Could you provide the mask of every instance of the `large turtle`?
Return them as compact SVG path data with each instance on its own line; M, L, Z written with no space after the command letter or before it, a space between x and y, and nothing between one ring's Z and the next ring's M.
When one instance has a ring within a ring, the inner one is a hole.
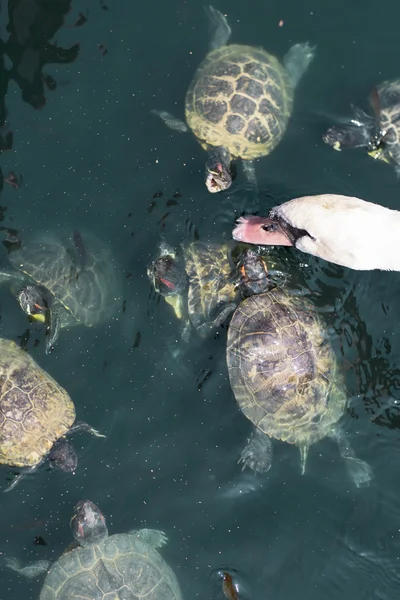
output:
M46 352L50 352L58 337L60 328L80 324L94 327L107 317L111 317L116 310L120 284L115 266L115 262L109 249L105 246L91 233L69 232L42 233L35 236L32 240L25 242L17 249L10 252L9 258L14 268L0 270L0 282L10 282L24 311L34 319L47 323Z
M66 436L79 431L86 431L97 437L105 437L86 423L75 421L75 407L68 393L46 372L37 364L33 358L13 341L0 338L0 464L26 469L16 477L6 491L13 489L26 472L32 472L47 459L52 467L65 471L74 472L77 466L77 455L72 445L67 442Z
M396 172L400 175L400 79L387 81L373 88L370 94L369 99L373 114L368 114L358 107L353 107L354 115L349 121L343 125L330 127L323 135L323 141L337 150L348 147L364 147L372 158L384 161L395 166Z
M149 264L147 272L155 290L164 296L167 302L173 307L176 317L183 322L182 335L184 341L188 341L192 325L201 337L205 338L220 325L224 323L235 308L240 298L255 292L255 288L265 280L267 272L266 264L255 251L248 248L235 260L232 255L236 248L231 244L221 244L197 241L181 245L179 253L163 240L159 246L156 258Z
M298 446L301 454L301 469L304 474L308 448L326 436L334 438L338 443L340 451L351 477L357 486L367 483L371 478L371 469L367 463L355 457L354 453L338 424L346 408L347 400L343 381L339 373L334 352L327 338L327 333L309 301L304 298L290 296L281 289L246 298L237 308L231 320L228 330L226 355L231 387L242 412L255 426L254 432L242 453L240 460L246 466L257 472L267 472L271 466L273 451L271 439L275 438Z
M210 51L198 68L186 94L185 105L186 124L165 111L152 110L171 128L182 132L191 129L202 146L210 154L206 163L206 187L212 193L228 189L232 182L230 164L232 159L241 158L248 178L255 183L253 159L269 154L281 140L286 129L292 110L295 87L313 59L315 51L308 43L294 45L284 58L283 65L273 56L261 48L237 44L227 45L231 29L224 15L211 6L207 9L214 30Z
M87 500L77 502L70 525L75 542L73 549L67 550L51 567L49 561L41 560L24 567L14 558L5 558L6 566L27 577L34 578L48 571L40 595L40 600L104 600L122 598L126 600L181 600L181 593L178 581L173 571L156 550L167 542L167 538L162 531L147 529L129 531L128 533L109 535L104 517L97 506Z

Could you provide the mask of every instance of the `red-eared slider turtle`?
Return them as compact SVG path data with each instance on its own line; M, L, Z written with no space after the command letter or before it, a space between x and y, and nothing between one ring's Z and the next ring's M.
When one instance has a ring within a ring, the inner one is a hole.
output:
M384 82L372 89L369 99L373 113L373 116L366 113L360 108L353 107L355 114L349 122L341 126L334 126L328 129L323 136L323 141L337 150L348 147L362 147L366 149L371 157L394 165L398 174L400 173L400 79Z
M210 5L208 12L214 30L210 51L198 68L186 94L185 105L186 124L164 111L152 110L171 128L182 132L191 129L202 146L210 154L206 163L206 187L212 193L228 189L232 182L230 167L231 160L241 157L247 175L251 181L256 182L252 160L270 153L283 137L292 111L295 88L314 56L314 49L307 43L294 45L283 59L283 66L275 57L261 48L235 44L227 45L231 29L224 15Z
M14 558L5 558L8 567L30 578L35 578L48 571L40 595L40 600L110 600L114 599L135 600L182 600L178 581L173 571L156 550L168 541L163 531L149 529L133 530L128 533L109 535L104 516L93 502L86 500L77 503L70 524L75 543L73 548L67 551L54 563L42 560L24 567Z
M367 463L357 458L337 424L346 409L347 401L343 381L339 374L335 355L327 337L327 333L312 306L305 298L293 297L280 290L276 290L246 298L237 308L229 325L226 352L230 383L237 402L244 415L254 424L255 430L239 460L255 471L264 472L270 470L272 459L272 438L297 445L301 455L301 469L304 474L308 450L311 445L328 436L336 439L350 475L357 486L367 483L371 478L371 469Z
M33 358L13 341L0 338L0 464L22 468L32 473L44 460L48 459L52 467L71 472L75 471L77 464L77 456L74 449L66 440L66 436L79 431L86 431L97 437L106 437L85 423L75 421L75 407L68 393L46 372L37 364ZM26 473L22 472L6 490L11 490Z
M267 275L267 270L264 262L254 250L246 249L235 265L232 255L233 245L197 241L181 245L179 254L163 240L159 247L157 255L148 267L148 275L156 291L164 296L166 300L173 308L177 318L183 322L183 339L188 342L191 326L193 326L200 336L204 338L226 321L237 305L239 298L257 292L253 291Z
M20 248L10 253L9 257L14 269L0 271L0 281L4 282L11 281L23 310L34 319L47 324L46 351L50 352L58 337L60 328L80 324L92 327L107 318L111 318L117 307L117 302L120 291L120 285L114 260L110 250L106 247L93 234L76 232L48 233L40 234L30 241L24 242Z

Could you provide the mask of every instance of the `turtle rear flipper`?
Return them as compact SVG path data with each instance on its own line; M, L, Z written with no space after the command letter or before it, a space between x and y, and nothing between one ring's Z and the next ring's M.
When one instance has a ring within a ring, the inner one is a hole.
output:
M373 476L372 469L368 463L356 457L354 451L345 435L341 431L335 430L332 435L336 440L338 444L340 453L345 462L346 467L350 477L357 487L365 486L369 484Z
M231 33L231 28L226 18L220 11L216 9L210 4L205 10L209 20L212 31L212 36L210 42L210 50L214 50L226 45L230 37Z
M242 452L238 463L243 463L242 471L247 467L253 470L253 471L261 473L266 472L271 468L273 456L273 445L269 436L260 430L256 428Z
M307 42L293 45L284 57L283 62L285 68L290 78L293 87L296 87L301 78L308 68L315 56L316 52L316 46L312 46Z
M175 116L168 112L154 109L150 112L161 118L164 122L169 128L182 133L187 132L189 130L186 124L182 120L175 117Z
M5 557L4 560L5 565L12 570L28 578L36 578L41 575L47 572L52 562L45 560L40 560L25 566L23 566L16 558L12 557Z

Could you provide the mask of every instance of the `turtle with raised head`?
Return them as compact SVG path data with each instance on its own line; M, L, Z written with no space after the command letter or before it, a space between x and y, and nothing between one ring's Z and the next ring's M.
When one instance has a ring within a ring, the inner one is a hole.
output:
M254 250L246 249L236 261L232 255L235 248L232 244L221 244L197 241L181 245L179 253L173 248L162 240L155 258L148 267L148 276L156 292L160 293L173 308L177 318L183 322L182 335L184 340L188 341L192 326L201 337L205 338L220 325L224 324L237 305L239 299L256 287L266 274L267 270L265 263Z
M181 600L182 596L176 575L157 550L167 542L167 538L162 531L149 529L133 530L126 533L109 535L105 519L99 508L89 500L77 502L70 524L74 541L73 546L51 565L50 561L41 560L24 567L14 558L6 558L5 562L8 567L29 578L35 578L42 574L47 573L40 595L40 600L104 600L120 598L126 600Z
M86 431L97 437L106 437L84 422L75 421L75 407L69 395L47 372L42 369L30 355L11 340L0 338L0 464L16 467L24 469L14 480L6 491L12 490L27 472L32 472L47 459L52 467L68 472L75 472L77 465L77 455L72 445L66 440L66 436L79 431Z
M46 352L50 352L57 340L61 328L80 324L90 327L112 317L116 310L120 292L120 282L114 259L110 250L91 233L70 232L42 233L27 241L8 255L13 268L0 270L0 282L10 282L22 309L33 319L46 324Z
M302 474L305 470L306 460L309 447L327 436L336 440L351 477L357 486L367 484L371 478L371 469L367 463L357 458L338 423L346 410L347 402L344 383L339 373L335 354L329 342L325 328L309 301L303 297L293 297L280 289L248 297L240 303L232 317L228 330L226 355L230 382L236 400L243 413L254 424L254 431L241 455L240 461L246 466L257 472L266 472L271 468L273 453L272 438L296 445L300 449Z
M372 158L394 165L398 176L400 172L400 79L386 81L373 88L370 94L369 100L373 114L368 114L358 107L353 107L354 115L349 121L343 125L330 127L323 135L323 141L337 150L360 147L364 148Z
M198 68L186 94L185 105L186 124L165 111L152 110L171 128L181 132L191 130L201 145L209 154L206 164L205 180L208 191L213 193L228 189L232 185L231 160L241 158L248 178L255 183L253 160L270 153L282 139L292 112L295 88L314 57L315 50L308 42L294 45L289 51L281 64L277 58L261 48L236 44L227 44L231 33L231 29L224 15L210 5L207 10L214 31L209 52Z

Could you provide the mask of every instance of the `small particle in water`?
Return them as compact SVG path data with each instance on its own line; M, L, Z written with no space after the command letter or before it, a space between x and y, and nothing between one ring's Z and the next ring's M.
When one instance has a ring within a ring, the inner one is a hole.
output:
M163 192L161 191L157 191L159 192L155 192L153 195L153 198L159 198L163 196Z
M234 583L231 575L227 572L222 572L222 590L225 597L229 600L239 600L238 590Z
M72 26L73 27L79 27L83 25L83 24L87 22L87 19L88 11L86 11L86 15L82 14L84 13L79 12L78 17L78 18Z
M132 277L132 273L129 273L126 275L126 279L128 279Z
M147 210L148 213L151 213L157 205L157 203L158 202L155 201L151 202Z
M108 11L109 9L107 5L105 3L104 5L104 0L100 0L100 5L103 10Z
M125 313L126 309L126 300L123 300L122 308L122 312Z
M33 345L34 345L35 349L40 343L40 340L37 338L36 338Z
M182 196L180 192L178 191L180 190L176 190L173 195L173 198L181 198Z
M42 80L48 89L48 90L53 91L57 88L57 83L54 78L50 75L48 74L42 74Z
M278 24L279 27L282 27L284 25L284 21L281 19Z
M5 182L10 185L15 189L18 190L23 180L22 175L18 174L14 173L16 172L11 171L4 179Z
M43 546L47 545L47 544L43 538L42 536L35 536L33 542L35 545L39 545Z
M166 206L168 207L169 206L173 206L178 205L178 202L177 201L172 199L168 199L166 202Z
M162 224L168 216L169 216L170 212L168 212L164 214L158 222L157 224Z

